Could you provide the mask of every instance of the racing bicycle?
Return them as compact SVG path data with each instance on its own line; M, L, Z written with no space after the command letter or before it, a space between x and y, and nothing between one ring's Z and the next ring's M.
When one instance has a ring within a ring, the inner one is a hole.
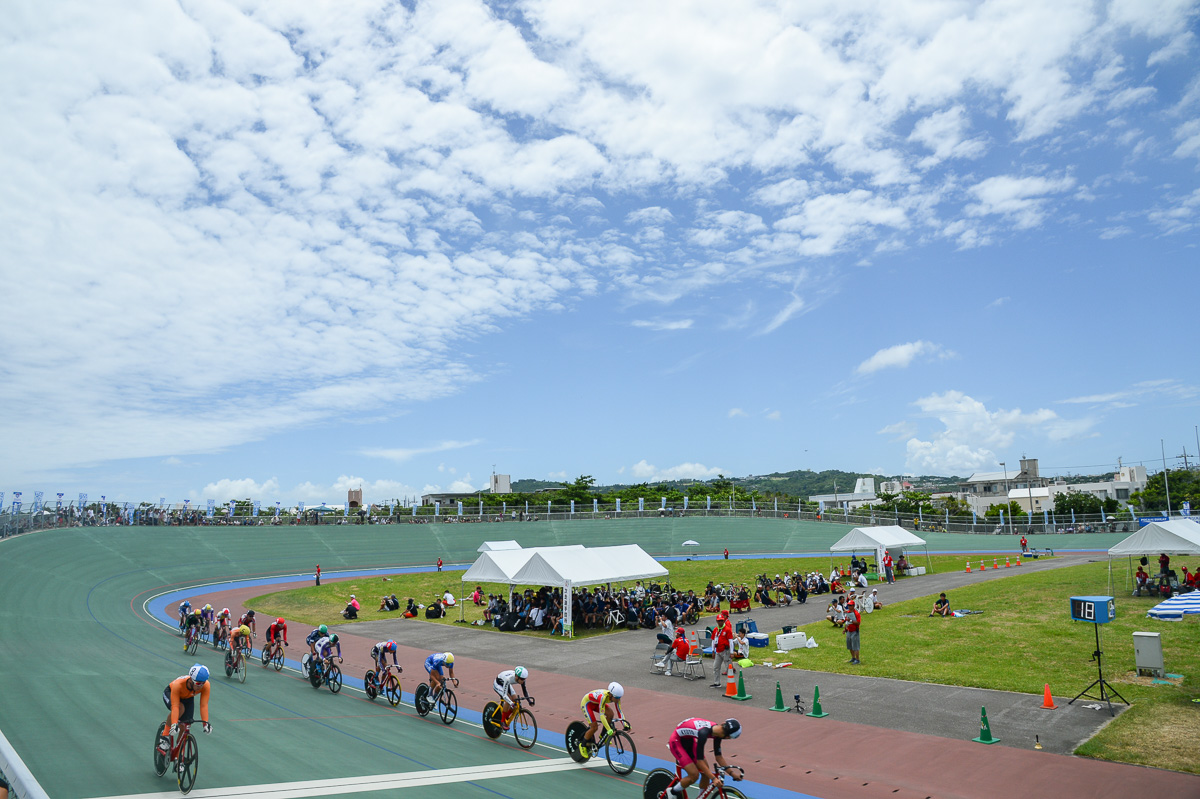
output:
M195 738L190 732L190 722L181 722L177 723L177 734L172 741L167 722L160 723L155 736L153 762L156 775L160 777L165 774L169 765L175 771L178 787L183 794L188 794L194 786L198 770L198 746Z
M262 649L260 657L263 666L265 667L269 664L273 664L276 671L280 671L283 667L285 659L284 654L284 644L278 639L270 643Z
M516 697L515 706L507 726L502 723L502 708L499 702L493 701L486 703L483 713L483 727L489 738L496 740L510 727L519 746L527 750L536 743L538 732L537 724L532 712L522 706L522 697ZM536 704L532 696L529 700L530 705Z
M612 730L604 730L599 739L593 742L588 748L588 753L586 757L579 751L579 746L584 740L588 727L584 722L577 720L568 725L565 737L567 752L576 762L585 763L603 749L610 768L618 775L627 775L636 768L637 752L629 730L630 726L627 721L623 723L623 729L617 730L615 725L619 720L614 720Z
M450 725L457 717L457 701L453 690L449 687L448 683L451 679L457 687L458 683L458 678L444 678L438 691L433 692L427 682L423 682L417 687L414 697L414 705L419 715L423 717L436 708L444 724Z
M401 699L401 688L397 674L403 671L401 667L389 663L381 673L374 670L367 671L364 677L364 686L367 696L373 701L380 693L386 698L390 705L394 707L398 705Z
M674 777L668 769L659 768L653 769L648 773L643 785L643 799L658 799L661 794L680 780L682 772L677 763ZM699 793L697 799L746 799L745 795L738 789L730 786L726 786L722 780L712 780L708 786ZM728 766L717 770L717 777L722 770L731 776L735 770L739 773L738 779L744 778L744 770L737 766ZM688 798L685 790L684 799Z
M236 673L240 682L245 683L247 676L248 669L246 667L248 658L246 648L240 645L235 649L228 652L227 651L224 664L226 676L231 677Z
M609 608L606 616L603 622L603 627L606 632L610 632L623 626L626 620L626 616L619 608L614 606Z
M309 659L307 675L311 684L314 689L318 689L325 684L333 694L338 693L342 686L342 675L339 666L333 662L334 657L330 656L322 659Z
M201 635L200 627L194 626L189 626L187 630L184 651L191 655L196 653Z

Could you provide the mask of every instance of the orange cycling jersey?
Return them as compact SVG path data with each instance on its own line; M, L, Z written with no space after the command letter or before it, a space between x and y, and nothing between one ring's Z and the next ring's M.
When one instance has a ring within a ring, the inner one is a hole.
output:
M230 641L231 647L236 647L240 645L246 646L250 646L250 637L240 632L240 629L235 629L232 634Z
M183 676L171 682L169 686L171 699L171 707L170 724L176 724L180 718L181 700L186 699L191 699L197 695L201 696L200 711L200 717L203 722L208 722L208 706L210 687L208 682L199 685L195 691L187 689L188 676Z

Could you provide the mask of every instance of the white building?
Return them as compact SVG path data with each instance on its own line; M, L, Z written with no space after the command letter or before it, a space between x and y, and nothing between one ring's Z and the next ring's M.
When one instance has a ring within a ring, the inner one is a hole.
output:
M853 509L874 503L877 499L873 477L857 478L853 492L809 496L809 501L815 503L823 503L828 510L834 508L841 509L845 508Z
M511 481L511 475L507 474L493 474L491 475L490 490L491 494L512 494Z

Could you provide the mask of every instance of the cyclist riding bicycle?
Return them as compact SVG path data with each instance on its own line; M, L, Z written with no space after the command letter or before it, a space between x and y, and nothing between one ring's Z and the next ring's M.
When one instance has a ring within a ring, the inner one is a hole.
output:
M445 666L449 671L449 678L458 683L454 675L454 655L448 651L443 653L434 653L428 656L424 662L425 669L429 675L429 683L435 695L440 691L445 677L443 670Z
M268 646L272 647L281 641L284 647L288 646L287 635L287 627L284 619L281 617L275 620L267 629L266 634Z
M705 744L711 739L713 744L713 755L719 767L728 769L728 764L721 753L721 740L740 737L742 725L735 719L728 719L718 725L704 719L692 718L680 723L672 733L668 742L668 747L680 768L685 772L681 779L669 789L660 793L659 799L671 799L683 796L685 788L699 780L702 791L712 781L721 779L719 775L715 775L704 757ZM730 772L736 782L743 778Z
M396 667L399 672L402 672L402 668L398 666L397 657L397 643L393 640L379 642L372 647L370 654L375 664L375 670L378 675L382 675L387 667L387 656L390 652L392 659L392 665Z
M201 617L205 627L209 629L215 620L216 613L211 604L206 604L201 611Z
M188 614L181 622L184 628L185 636L184 650L186 651L188 647L188 643L187 639L193 629L196 636L199 636L202 625L201 611L198 609Z
M580 752L585 758L589 756L589 748L594 745L596 731L602 724L607 735L613 732L611 724L613 720L620 720L628 730L632 727L623 715L620 705L624 692L623 685L614 681L605 689L597 689L586 694L581 701L581 707L589 723L589 727L580 744Z
M531 706L535 704L534 700L528 693L527 687L528 669L523 666L518 666L513 669L500 672L497 676L494 683L494 691L500 697L502 705L501 726L506 731L516 704L516 695L515 686L520 685L524 697Z
M179 627L181 631L184 629L186 620L191 611L191 606L189 601L186 600L181 602L178 609Z
M336 656L340 663L342 659L342 654L339 640L339 636L335 633L321 638L316 642L314 647L318 661L323 661L333 657L334 648L336 648Z
M256 636L255 610L248 610L238 619L238 626L248 626Z
M205 733L212 733L208 715L208 705L210 689L208 668L198 663L190 668L188 674L173 680L163 692L163 700L169 711L167 723L171 736L175 734L178 723L194 723L194 696L201 695L201 719ZM165 746L164 752L169 751L169 742L164 742L159 746Z
M328 635L328 627L323 624L309 633L305 640L310 647L310 655L313 659L317 656L316 643Z
M231 664L233 661L233 653L241 647L244 651L244 656L248 659L251 646L251 632L248 626L243 625L234 629L231 635L229 649L226 655L226 661Z
M218 644L227 639L231 628L230 612L228 608L224 608L217 616L214 638L214 644Z

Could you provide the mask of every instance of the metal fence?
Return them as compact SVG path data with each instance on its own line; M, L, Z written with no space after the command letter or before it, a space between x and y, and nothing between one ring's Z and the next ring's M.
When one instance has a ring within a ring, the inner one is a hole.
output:
M649 503L596 504L583 507L549 503L455 503L450 505L380 506L341 508L294 506L286 508L273 504L240 502L206 505L110 502L79 504L75 502L49 503L39 508L11 505L0 513L0 535L5 537L33 530L78 526L136 525L140 526L418 524L450 524L473 523L507 524L546 521L612 521L655 518L771 519L857 526L898 525L914 531L971 534L1011 534L1129 532L1137 529L1138 522L1128 509L1116 514L1081 515L1067 518L1051 513L999 518L894 513L875 511L820 510L802 503L727 502L699 507L646 507ZM1155 517L1167 517L1161 511Z

